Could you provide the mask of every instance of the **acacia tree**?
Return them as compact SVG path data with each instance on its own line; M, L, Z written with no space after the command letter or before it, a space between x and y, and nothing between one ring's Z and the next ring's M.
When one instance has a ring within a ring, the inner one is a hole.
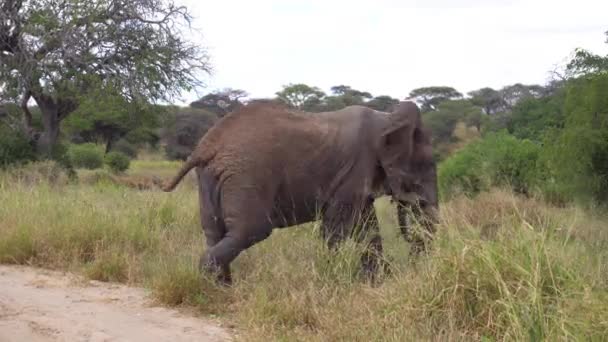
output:
M26 133L37 142L38 151L48 155L58 140L62 120L75 111L82 100L91 90L109 88L116 89L125 100L132 102L143 102L172 99L184 89L188 90L202 84L199 78L202 72L210 72L206 51L184 39L183 29L189 26L191 18L187 8L161 0L110 0L88 1L66 0L3 0L0 6L0 102L20 102L24 117L23 126ZM31 98L41 110L43 129L38 133L32 125L32 115L27 107Z
M483 111L488 115L492 115L504 110L507 105L505 101L502 96L501 92L488 87L485 87L480 89L469 92L468 95L471 96L471 102L475 105L482 107Z
M383 111L392 111L393 107L399 103L399 100L386 95L381 95L375 97L369 101L365 103L365 106L369 107L376 110Z
M246 91L239 89L226 88L224 89L212 92L195 101L190 104L191 107L196 108L203 109L213 113L220 117L222 117L234 110L243 104L241 100L249 95Z
M314 104L318 104L325 95L325 93L316 87L312 87L301 83L284 85L282 90L276 93L279 100L294 108L306 110Z
M424 87L415 89L410 92L409 97L415 98L418 103L420 103L422 112L427 112L432 111L437 109L440 103L449 100L462 98L462 94L455 89L451 87L443 86L433 86L431 87Z

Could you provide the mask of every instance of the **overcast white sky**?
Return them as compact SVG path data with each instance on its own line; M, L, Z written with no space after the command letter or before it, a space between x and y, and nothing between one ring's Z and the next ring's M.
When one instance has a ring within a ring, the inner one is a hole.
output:
M486 0L366 0L283 0L218 0L214 1L175 0L188 6L195 18L194 26L201 30L197 41L208 48L215 73L207 78L208 87L202 90L201 95L214 89L228 87L246 90L253 97L271 97L287 83L306 83L328 92L332 85L344 84L378 95L389 95L403 100L413 88L435 85L449 85L464 93L486 86L497 88L513 83L544 84L553 68L565 62L575 48L581 47L603 55L608 54L604 32L608 30L608 0L602 0ZM195 100L196 94L188 94L185 103Z

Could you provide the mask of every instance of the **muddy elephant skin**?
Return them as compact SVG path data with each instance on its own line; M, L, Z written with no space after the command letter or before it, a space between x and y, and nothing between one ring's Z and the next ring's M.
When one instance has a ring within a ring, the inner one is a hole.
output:
M422 126L419 108L412 102L402 101L392 113L381 112L362 106L351 106L334 112L308 113L294 110L271 101L255 101L240 108L219 120L204 136L173 180L163 188L170 192L193 167L197 173L201 224L206 238L207 248L201 259L201 270L216 272L219 280L225 283L231 283L230 263L244 250L268 237L274 228L288 227L320 219L322 236L332 248L350 235L368 246L362 260L362 269L367 274L376 274L383 248L373 207L374 198L388 194L403 207L419 208L418 213L433 214L438 209L437 198L436 169L432 151L430 132ZM354 234L354 226L363 220L366 224ZM422 239L408 238L418 246L424 246ZM399 215L401 224L405 224L404 213L400 208ZM427 230L433 231L431 223Z

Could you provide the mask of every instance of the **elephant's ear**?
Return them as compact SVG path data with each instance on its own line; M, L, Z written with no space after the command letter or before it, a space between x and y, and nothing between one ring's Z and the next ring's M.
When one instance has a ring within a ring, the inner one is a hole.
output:
M414 134L415 128L419 125L421 118L419 107L413 102L409 101L402 101L389 116L387 123L381 132L380 143L380 156L381 162L385 168L392 164L398 159L406 158L407 160L411 156L414 142Z

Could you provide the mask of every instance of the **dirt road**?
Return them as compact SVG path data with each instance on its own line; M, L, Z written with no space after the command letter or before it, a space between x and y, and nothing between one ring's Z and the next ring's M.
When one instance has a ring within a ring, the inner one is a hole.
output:
M144 290L120 285L91 281L85 281L73 275L21 266L8 266L0 265L0 342L77 341L122 341L143 341L226 341L230 339L229 333L212 322L186 315L175 310L152 305Z

